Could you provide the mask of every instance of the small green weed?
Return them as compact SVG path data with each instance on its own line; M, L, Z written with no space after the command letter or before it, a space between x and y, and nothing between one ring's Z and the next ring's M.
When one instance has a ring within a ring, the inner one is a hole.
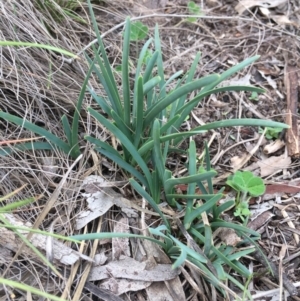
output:
M132 24L130 32L130 41L139 41L144 39L147 37L149 29L148 26L144 25L142 22L138 21L137 21L133 23Z
M256 197L264 194L266 188L263 181L260 177L254 176L252 172L248 171L237 171L235 174L229 177L226 183L228 185L237 191L236 203L234 215L240 217L244 221L244 217L249 217L251 213L248 206L249 199L252 197Z
M258 93L256 92L252 92L250 97L248 98L251 100L258 101Z
M282 131L283 129L279 127L266 127L267 130L266 131L265 135L266 139L270 140L273 139L278 139L279 135ZM259 127L259 132L261 135L264 131L264 129L260 128Z
M189 1L187 5L188 7L189 14L194 15L202 15L201 9L202 8L193 1ZM197 21L197 17L188 17L187 20L189 22L195 22Z

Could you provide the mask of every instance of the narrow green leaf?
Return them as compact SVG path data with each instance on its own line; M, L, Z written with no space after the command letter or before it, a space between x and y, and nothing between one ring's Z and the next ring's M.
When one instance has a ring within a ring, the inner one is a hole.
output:
M161 97L165 97L166 95L164 74L163 63L161 47L161 44L159 34L159 29L158 24L156 24L155 29L154 42L155 46L155 50L158 51L157 63L158 75L161 79L160 86L160 93ZM162 112L161 110L160 112Z
M160 127L158 119L154 120L154 121L152 133L153 137L154 145L153 153L154 161L153 163L159 173L160 178L162 181L164 176L165 170L165 163L163 160L161 149L160 136Z
M43 291L41 291L33 287L23 283L10 280L2 278L0 278L0 283L3 285L18 289L24 291L24 295L27 292L29 292L36 295L41 296L41 297L56 301L66 301L65 299L57 297L54 295L49 294Z
M190 144L188 152L189 163L188 168L188 172L189 176L197 175L196 174L196 148L194 140L190 141ZM187 200L186 209L186 213L184 219L184 224L186 229L189 229L191 225L185 221L186 217L189 216L193 209L194 200L189 198ZM188 195L195 194L196 184L196 182L192 182L188 184L187 193Z
M104 112L105 113L110 117L112 117L111 115L112 107L108 105L107 101L102 97L96 94L95 91L88 87L88 89L93 98Z
M144 126L148 126L164 109L182 96L186 94L195 90L200 89L214 81L218 78L218 75L210 75L203 78L184 85L166 96L158 102L151 107L150 110L145 111L145 122Z
M94 144L95 144L95 146L99 147L109 152L115 156L119 157L121 160L122 158L118 151L113 148L110 144L95 138L90 136L85 136L84 138L88 141Z
M197 52L196 56L193 62L191 67L188 72L187 76L186 83L191 83L194 78L197 66L199 62L201 55L201 53L199 52ZM179 100L177 104L176 112L177 111L183 106L186 101L187 94L184 94Z
M207 131L189 131L187 132L182 132L174 134L167 135L165 136L161 136L160 139L161 143L175 139L179 139L179 138L183 140L184 139L190 137L194 135L197 135L201 133L205 133ZM138 151L141 156L143 156L153 149L154 145L154 141L153 140L149 140L145 143L144 143Z
M202 92L204 92L208 91L212 89L220 83L227 79L228 78L232 75L243 69L249 65L253 63L261 57L258 55L246 59L242 62L236 65L222 73L219 78L216 82L212 83L204 88Z
M134 146L138 149L139 144L141 140L143 133L144 110L144 99L143 82L143 78L139 76L138 80L137 85L136 95L137 93L137 99L135 105L136 105L136 109L134 109L134 111L136 115L134 115L134 126L135 130L134 137Z
M179 255L173 264L172 267L174 269L178 268L184 264L186 260L187 256L187 253L185 249L181 248L180 251L180 257Z
M13 229L13 231L21 240L21 241L29 247L42 261L43 262L56 274L58 275L59 273L53 265L31 242L27 239L28 238L21 233L20 233L18 229ZM0 215L0 219L5 227L8 226L8 227L13 225L1 214Z
M142 170L148 182L149 187L152 187L152 180L150 172L147 165L146 164L134 146L129 139L125 136L123 132L115 126L104 117L96 111L91 108L87 109L91 115L95 118L104 126L116 137L118 138L123 145L128 151L140 167Z
M224 212L230 208L231 208L235 205L235 201L233 200L229 200L231 201L228 201L218 206L217 211L216 209L216 214L215 218L217 218L221 215L220 214Z
M159 53L159 51L155 51L152 56L148 63L147 64L143 77L144 81L144 84L148 82L152 74L154 67L157 62L158 57Z
M123 94L124 116L124 122L126 126L130 128L131 109L130 94L129 72L128 59L129 59L130 37L130 20L127 16L125 25L124 38L122 52L122 86Z
M227 276L226 276L227 274L225 273L223 268L222 265L217 262L213 262L213 266L214 266L217 272L218 276L219 279L223 281L227 280Z
M161 231L165 231L168 232L168 228L164 225L162 225L156 228L149 228L149 232L153 235L159 236L163 238L164 242L166 245L166 250L168 253L168 250L172 248L174 244L173 243L172 239L168 237L168 236L161 232Z
M122 168L138 179L139 181L149 189L149 186L146 180L142 174L133 166L125 161L124 160L116 150L107 143L106 143L95 138L89 136L85 136L85 139L90 142L96 145L97 146L96 150L104 155L120 166Z
M99 46L99 50L102 56L102 58L104 62L104 68L100 70L103 72L106 71L109 79L110 87L111 91L116 98L112 99L110 100L116 103L117 108L114 108L115 112L116 111L120 116L122 112L120 98L117 87L116 82L114 78L110 63L106 54L105 48L99 31L97 21L96 21L92 6L90 0L88 0L88 2L89 10L93 25L94 30L96 34ZM99 51L94 52L96 55L98 52Z
M206 225L204 226L205 230L205 234L204 247L204 251L203 249L204 254L208 257L209 254L213 246L213 242L212 233L211 227L208 225Z
M144 95L148 94L150 90L154 89L161 80L162 79L158 76L154 77L148 81L143 85L143 93Z
M153 40L151 37L143 46L141 51L140 52L138 61L136 69L135 81L136 83L138 78L141 74L141 70L143 63L144 65L144 60L147 53L147 51L150 45Z
M67 138L69 146L70 145L72 145L72 133L71 128L66 115L63 115L62 118L62 122L65 135Z
M170 192L175 185L183 184L187 184L191 183L205 180L210 177L214 177L217 173L215 171L211 171L201 174L197 174L195 175L178 178L172 178L166 181L165 186L165 190L166 194Z
M230 91L253 91L260 92L260 93L265 91L262 89L250 86L231 86L227 87L224 87L218 88L204 92L203 93L203 89L198 95L197 93L196 97L191 100L184 105L180 107L178 107L178 109L175 114L180 114L180 118L176 123L174 126L175 128L179 128L184 121L189 115L194 107L199 104L199 103L204 97L221 92Z
M50 143L46 142L28 142L30 143L25 143L19 144L9 147L2 147L0 150L0 156L5 156L10 154L17 150L22 151L33 150L53 150L54 148Z
M4 224L0 224L0 228L1 227L9 229L24 231L35 233L47 236L49 236L62 240L78 243L79 241L72 238L45 231L38 229L34 229L26 227Z
M206 140L205 143L205 158L206 170L209 171L212 169L211 166L209 151L208 146ZM207 184L209 193L212 194L213 194L213 186L212 179L210 178L208 179L207 180Z
M95 47L96 46L92 46L94 53L96 61L97 62L100 69L100 71L99 72L98 67L95 66L93 70L94 70L107 95L111 105L114 111L118 113L118 115L123 117L123 109L120 101L120 97L117 89L114 88L114 83L111 82L111 78L108 71L105 66L105 65L102 61Z
M185 223L190 224L198 217L204 212L206 212L210 210L222 197L224 195L220 194L216 194L216 195L199 207L195 209L188 215L186 215L184 219Z
M47 139L55 145L61 149L67 154L71 151L70 146L62 140L48 131L32 123L13 115L4 112L0 112L0 117L15 124L25 128Z
M289 128L289 125L282 123L269 120L253 119L249 118L247 119L237 119L223 120L210 123L203 126L200 126L193 129L193 131L202 130L208 130L226 127L241 126L263 126L276 127Z
M9 46L22 47L26 47L41 48L53 51L64 55L69 56L76 59L77 57L78 59L77 55L63 49L55 47L50 45L35 43L26 42L8 41L0 41L0 46Z
M239 231L243 233L247 233L256 236L256 237L260 235L255 231L251 229L237 224L227 222L220 220L222 221L214 221L210 224L212 228L216 227L217 228L222 227L232 229Z
M36 201L36 198L32 197L33 198L28 198L24 200L18 201L11 203L5 205L0 207L0 213L10 212L11 211L20 207L24 206L33 202Z
M97 232L98 233L94 233L82 234L70 236L70 238L80 241L89 240L93 240L97 239L101 240L102 239L121 238L136 238L145 239L153 242L159 245L163 248L165 248L165 244L162 242L156 239L146 236L139 235L135 234L126 233L102 232L101 233Z
M185 250L188 255L192 257L196 260L202 263L207 263L208 260L202 255L192 249L188 247L182 243L177 239L174 237L170 235L170 236L175 243L180 247L178 248Z
M235 265L228 257L229 255L226 256L215 247L212 244L211 246L211 250L214 255L217 256L218 260L226 264L237 272L241 275L247 277L249 276L249 272L248 270L246 274L245 271L246 270L240 269L240 267ZM203 243L206 241L206 237L202 235L197 231L193 228L191 228L190 231L194 236L200 239Z
M168 230L169 231L170 231L170 227L169 223L164 215L161 211L158 206L154 201L152 197L133 179L130 179L129 181L133 187L141 196L147 200L152 207L160 216Z
M112 119L113 119L115 124L117 128L121 130L127 138L131 141L133 140L132 135L133 137L133 133L124 122L116 112L112 110L111 113Z

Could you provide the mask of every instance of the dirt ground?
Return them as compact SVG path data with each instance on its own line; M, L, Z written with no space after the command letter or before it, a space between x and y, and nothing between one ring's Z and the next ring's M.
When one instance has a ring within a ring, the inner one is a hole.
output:
M288 122L293 128L293 132L281 132L277 138L261 139L258 127L239 127L214 130L195 138L198 154L203 153L204 141L208 141L213 167L219 173L215 182L216 188L223 186L228 175L234 170L247 169L264 178L267 188L266 194L261 198L251 200L251 210L260 203L261 215L252 219L248 226L261 234L261 239L258 243L268 259L278 270L278 277L268 275L258 258L248 257L243 261L256 275L248 286L255 300L300 300L298 296L285 295L285 299L281 299L279 291L287 281L295 286L290 289L290 294L300 283L299 238L300 194L298 116L298 107L300 52L300 1L250 1L220 0L194 1L201 7L202 17L193 23L186 21L187 1L147 0L131 0L127 1L94 1L94 10L112 66L120 64L121 56L122 24L127 16L138 18L149 27L149 36L153 36L155 24L159 24L164 60L164 69L167 77L180 70L187 71L191 65L197 52L201 52L201 60L197 67L196 77L222 72L251 56L260 55L260 59L228 81L228 84L250 84L266 89L265 93L257 96L250 93L225 93L208 97L196 107L187 123L188 128L219 120L246 117ZM88 67L81 52L95 37L90 21L87 5L83 3L74 10L85 23L73 17L54 18L51 13L38 7L35 2L27 0L22 3L13 0L1 5L0 31L2 40L13 40L49 44L79 54L81 60L71 64L60 56L44 49L4 47L0 48L0 109L44 127L59 136L63 136L60 120L63 114L71 118ZM77 233L76 220L80 214L86 210L86 201L82 194L82 183L89 175L99 175L115 185L113 192L128 197L132 195L121 172L110 162L85 145L83 135L87 133L107 138L109 134L87 116L85 108L96 105L87 94L81 116L81 148L84 158L72 169L72 162L68 156L58 150L54 153L49 151L19 152L0 157L0 194L4 196L21 187L23 188L10 198L10 202L34 196L38 201L13 212L10 223L43 229L67 236ZM132 285L133 289L118 295L117 283L112 275L103 287L98 287L100 280L92 281L88 277L92 265L84 256L93 257L104 253L109 257L114 257L112 241L90 242L75 247L69 243L56 246L62 250L67 247L54 262L62 277L49 273L44 263L23 246L21 250L22 241L11 232L1 227L0 256L2 277L24 283L69 300L228 300L222 297L197 276L190 267L181 268L181 274L171 281L146 281L141 287L129 281L124 286ZM112 222L121 218L120 208L113 206L103 215L86 225L79 232L103 232L116 231ZM13 147L8 141L33 137L31 132L0 119L0 140ZM6 285L0 285L0 300L45 300ZM168 258L157 249L151 249L152 259L145 253L152 246L131 241L145 256L162 264L169 264ZM140 222L142 214L147 225L156 221L155 217L143 212L130 220L130 229L142 229ZM144 41L139 41L133 48L131 54L134 58ZM104 91L93 77L91 83L99 94ZM169 166L176 163L184 166L184 158L174 157ZM282 145L274 151L269 150L274 143ZM44 252L44 241L38 243L38 249ZM227 286L235 292L236 288L231 282ZM233 215L228 214L228 220L236 220Z

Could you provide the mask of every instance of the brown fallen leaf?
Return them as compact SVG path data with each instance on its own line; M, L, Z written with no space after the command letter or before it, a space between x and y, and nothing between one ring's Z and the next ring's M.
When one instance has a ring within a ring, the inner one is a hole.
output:
M139 291L144 289L150 286L152 282L146 281L142 281L123 279L119 279L111 278L101 283L100 288L105 289L106 289L119 296L119 295L132 291Z
M116 238L112 238L112 256L113 260L119 260L120 256L123 255L130 257L131 253L129 245L129 238L124 237L120 238L114 237ZM130 233L129 228L128 218L121 218L120 220L115 222L114 227L114 232L117 233Z
M104 187L105 181L102 177L93 175L86 178L83 182L81 189L86 191L81 196L85 197L88 204L86 210L81 211L78 215L76 219L76 230L82 229L85 225L106 213L111 207L115 205L121 208L121 209L127 216L132 217L138 217L137 211L131 208L130 201L126 199L119 193L115 192L112 188Z
M259 165L260 169L260 173L261 177L265 177L270 175L276 172L289 167L291 163L291 158L289 157L285 157L285 155L280 155L282 156L273 156L258 162L256 163Z
M172 279L179 275L180 271L179 269L172 269L172 264L159 264L153 267L152 269L146 270L146 263L137 261L135 259L121 255L119 261L112 261L107 264L103 266L92 267L88 280L89 281L94 281L106 279L113 277L114 278L118 278L136 280L143 281L158 282Z

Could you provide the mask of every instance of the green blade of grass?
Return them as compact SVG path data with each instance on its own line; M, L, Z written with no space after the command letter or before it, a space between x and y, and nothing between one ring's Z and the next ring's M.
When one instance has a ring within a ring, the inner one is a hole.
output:
M20 230L12 228L13 232L19 237L21 241L25 244L42 260L56 275L60 275L60 274L51 262L34 246L23 234L18 231ZM4 227L8 226L14 226L2 215L4 214L0 214L0 220L3 224Z
M154 77L148 81L143 85L143 95L149 94L148 93L149 91L153 89L154 89L155 85L156 87L157 85L161 80L162 79L158 76ZM137 95L137 92L136 93Z
M184 249L188 255L192 257L196 260L202 263L206 263L209 261L204 256L199 253L188 247L182 243L176 238L170 235L170 236L175 243L180 249Z
M164 215L161 211L158 206L153 199L134 179L130 179L129 181L133 187L141 196L147 200L147 201L152 207L160 216L166 227L167 227L168 231L170 231L170 227L169 223Z
M226 264L237 272L245 277L248 277L249 275L249 269L245 274L245 270L240 268L240 267L235 265L232 261L233 261L235 257L232 259L229 258L229 255L226 255L221 252L215 247L212 244L211 246L211 250L213 254L215 254L220 261ZM198 231L191 227L190 232L192 234L199 239L204 243L206 241L206 237L202 235ZM252 252L247 250L246 251L248 252L240 253L241 256L244 256Z
M132 139L132 134L133 134L128 127L124 122L124 121L116 112L112 110L111 113L112 119L113 119L115 124L117 128L121 130L127 138L131 141Z
M5 156L10 154L17 150L21 151L34 150L53 150L53 146L50 143L46 142L27 142L29 143L18 144L11 147L4 147L0 149L0 156Z
M61 54L72 57L73 58L78 59L77 55L65 50L49 45L43 44L26 42L8 41L0 41L0 46L11 46L24 47L28 47L41 48L49 50L60 53Z
M109 88L114 96L115 97L110 100L115 104L116 108L113 109L120 115L120 117L123 112L119 94L118 91L116 82L114 78L110 63L106 54L105 48L99 31L97 21L96 21L92 6L90 0L88 0L88 4L89 10L93 25L94 30L96 34L99 46L99 50L102 56L102 58L104 62L104 68L100 71L105 72L106 72L108 80ZM97 50L95 54L99 54Z
M135 130L134 137L134 146L138 149L139 144L141 140L143 133L144 110L144 98L143 83L143 79L140 75L140 77L138 77L136 95L137 95L136 106L134 118L134 126Z
M36 201L36 198L32 197L33 198L28 198L24 200L18 201L11 203L5 205L0 207L0 213L4 213L9 212L13 210L26 205Z
M145 112L145 119L144 126L147 127L154 119L154 118L158 117L161 112L168 106L178 99L182 96L186 94L195 90L200 89L214 81L220 76L216 75L210 75L203 78L184 85L179 88L171 93L169 94L158 102L156 103L149 109Z
M192 110L204 97L221 92L230 91L254 91L258 93L261 93L265 91L262 89L250 86L228 86L230 87L225 87L217 88L213 90L209 90L205 92L201 91L198 95L187 103L183 105L184 106L178 108L178 111L176 111L176 114L180 114L180 118L178 120L174 125L174 128L178 129L187 117L188 117Z
M246 119L239 119L223 120L210 123L206 125L200 126L193 129L193 131L202 130L208 130L226 127L241 126L251 126L274 127L289 128L289 124L288 126L287 124L269 120L253 119L250 118Z
M104 126L116 137L118 138L123 145L131 155L140 167L142 170L148 182L149 187L152 187L152 180L150 172L147 165L139 154L137 150L131 142L124 134L124 133L110 122L104 117L96 111L91 108L87 109L91 115L95 118Z
M94 70L107 95L113 110L117 112L120 117L121 115L123 119L124 118L123 113L123 109L120 101L120 97L118 92L119 91L115 90L114 85L111 81L108 70L106 69L105 65L102 61L95 47L93 45L93 49L96 61L100 69L100 71L99 71L98 67L94 66L93 70Z
M130 91L129 75L129 71L128 60L129 56L130 34L130 20L127 16L125 25L124 38L122 52L122 85L123 95L124 117L124 122L127 127L130 127L131 113Z
M214 177L217 173L214 171L211 171L207 172L200 174L193 175L179 178L172 178L167 180L165 184L165 193L168 194L172 189L175 185L183 184L187 184L200 181L203 181L210 177Z
M68 155L71 150L71 149L69 145L59 138L48 131L32 123L13 115L4 112L0 112L0 117L17 125L26 128L26 129L35 133L43 137L44 137L62 150Z
M154 119L154 118L159 116L159 115L165 108L178 99L182 96L190 92L200 89L205 86L216 80L219 76L217 74L213 74L194 81L190 83L184 85L174 91L163 98L158 102L156 103L149 109L145 112L145 126L148 126Z
M204 229L205 227L205 234L204 247L203 251L206 256L208 256L213 246L213 244L212 231L210 226L205 224Z
M160 93L161 97L165 97L166 96L165 83L165 79L163 65L162 53L161 48L161 44L159 34L159 29L158 24L156 24L155 29L154 42L155 46L155 50L158 51L157 63L157 67L158 71L157 72L161 79L160 85ZM161 113L163 111L162 109Z
M219 79L204 88L202 92L204 92L208 91L212 89L220 83L222 82L234 74L235 74L249 65L253 63L261 57L258 55L246 59L242 62L232 67L224 72L220 75Z
M158 51L155 51L147 64L143 77L144 81L144 83L147 83L151 76L155 65L157 62L157 60L159 53Z
M187 78L185 83L191 83L194 78L197 66L199 62L201 55L201 54L202 53L198 52L193 62L191 67L188 72ZM184 94L179 100L177 104L176 111L181 108L184 104L186 100L187 94Z
M191 136L200 134L201 132L201 131L190 131L188 132L187 132L172 134L164 136L161 136L160 139L161 143L172 140L177 138L181 138L182 140ZM154 145L154 142L152 138L151 140L149 140L141 146L141 147L138 151L141 156L142 156L146 155L149 151L153 149ZM207 132L203 130L202 133Z
M233 199L232 201L228 201L223 204L219 205L215 213L216 215L214 217L215 219L219 218L219 217L221 213L226 211L228 209L234 206L235 205L235 201Z
M104 112L105 113L110 117L112 118L111 114L112 108L112 107L108 105L108 104L104 98L96 94L92 89L88 88L89 91L93 98Z
M89 136L85 136L85 139L90 142L95 144L97 146L96 149L99 152L110 159L139 180L147 189L150 189L149 185L147 181L143 175L133 166L129 163L125 162L118 152L112 147L108 144L95 138Z
M64 133L67 138L67 140L69 145L72 145L72 133L71 128L66 115L63 115L61 121L62 119L62 122Z
M215 221L211 222L211 227L215 227L217 228L222 227L232 229L239 231L243 233L247 233L257 237L259 237L259 234L255 231L251 229L237 224L226 222L222 220L218 221Z
M41 297L56 301L66 301L65 299L61 298L55 296L39 290L26 284L2 278L0 278L0 284L18 289L19 289L25 292L29 292L36 295L41 296Z
M26 227L11 225L5 224L0 224L0 228L1 227L9 229L24 231L30 232L43 235L48 236L62 240L78 243L79 241L69 237L64 236L49 232L37 229L34 229Z
M159 176L161 180L163 180L165 172L165 163L163 160L162 152L161 152L160 133L160 125L158 119L154 120L154 121L152 133L154 143L153 154L154 159L153 162L154 165L158 171Z
M196 148L194 140L190 141L190 144L188 152L189 163L188 168L188 172L189 176L197 175L196 174ZM191 225L186 222L185 218L190 215L193 210L193 206L194 200L190 198L187 199L186 207L186 211L184 219L184 224L186 229L189 229ZM195 194L196 184L196 182L192 182L188 184L187 193L188 195Z
M199 207L191 211L189 215L186 214L184 218L185 225L187 225L191 224L194 220L195 219L200 216L203 212L207 212L208 211L221 199L223 195L221 194L216 194L216 195Z
M126 233L117 233L109 232L105 233L101 232L103 233L93 233L74 235L70 237L73 239L75 239L79 241L92 240L99 239L99 240L103 239L122 238L134 238L145 239L155 243L159 245L164 249L166 247L164 243L151 237L134 234Z
M176 259L174 263L172 264L172 268L174 269L178 268L184 264L187 258L187 253L185 249L181 248L180 250L180 254Z

